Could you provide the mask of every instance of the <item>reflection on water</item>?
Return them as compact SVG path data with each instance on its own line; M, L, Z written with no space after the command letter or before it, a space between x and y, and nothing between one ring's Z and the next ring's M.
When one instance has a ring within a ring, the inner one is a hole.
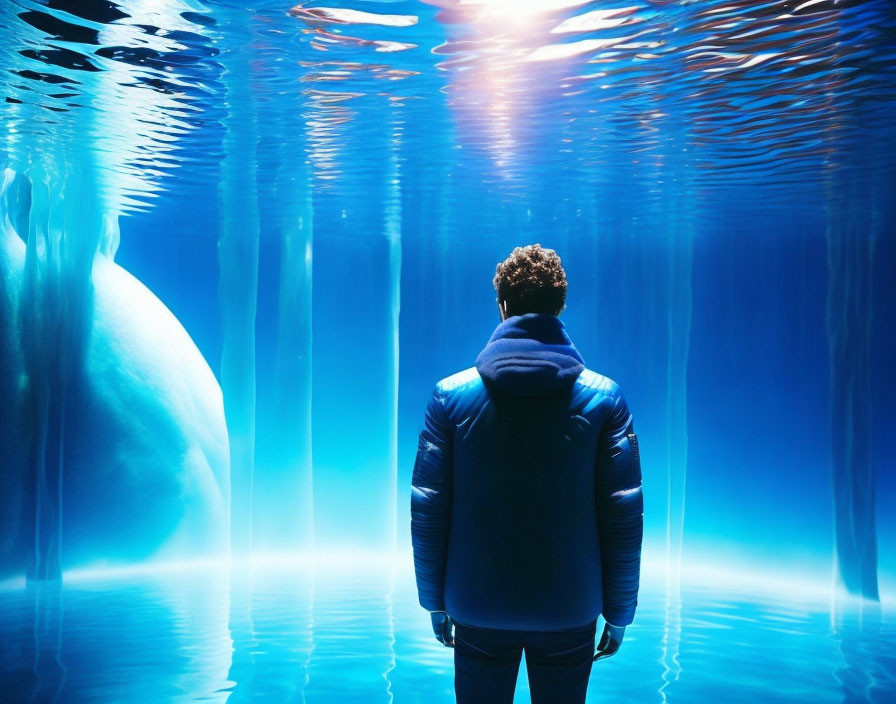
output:
M661 661L663 666L662 683L658 689L662 703L668 699L668 692L673 684L678 681L681 670L679 660L679 650L681 635L681 599L679 585L675 585L674 591L667 587L667 593L665 597L665 618L662 639L662 656Z
M62 590L49 584L0 591L0 685L4 701L94 701L453 702L451 653L433 639L425 613L417 606L409 571L363 570L313 574L308 571L273 570L231 576L224 572L186 572L114 579L71 579ZM869 612L838 606L832 619L830 606L817 600L725 593L707 588L684 588L680 602L645 583L636 623L629 629L620 655L595 667L588 701L720 701L825 702L892 701L896 693L896 615L887 607ZM528 700L524 672L518 686L518 701Z
M842 685L846 694L843 701L883 701L892 696L896 685L896 640L893 636L892 615L883 613L879 604L866 602L863 610L857 610L837 603L832 611L832 636L839 644L840 660L834 670L835 677Z

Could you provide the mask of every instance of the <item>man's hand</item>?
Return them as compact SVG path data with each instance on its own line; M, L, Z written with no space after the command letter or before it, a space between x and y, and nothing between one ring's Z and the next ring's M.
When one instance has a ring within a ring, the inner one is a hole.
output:
M447 612L441 611L430 612L432 625L436 639L446 647L454 647L454 643L453 630L454 624Z
M613 655L618 651L623 639L625 631L625 626L619 627L606 623L605 627L593 659L595 662Z

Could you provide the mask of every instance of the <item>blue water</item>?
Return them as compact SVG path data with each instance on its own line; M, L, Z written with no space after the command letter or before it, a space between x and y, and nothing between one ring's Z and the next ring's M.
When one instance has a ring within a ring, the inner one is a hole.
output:
M499 321L491 281L496 265L517 245L538 242L559 252L570 283L563 323L588 366L621 384L640 439L645 507L645 576L639 610L619 655L594 669L590 701L894 701L896 568L896 276L896 4L888 0L675 1L337 0L302 5L282 0L10 0L0 5L0 581L0 701L451 701L451 656L433 640L407 571L410 478L426 400L437 380L471 365ZM353 555L340 570L239 572L184 567L228 554ZM21 582L26 570L41 577L64 572L63 585ZM401 555L394 575L375 565ZM871 598L851 602L844 586Z
M453 702L451 651L434 641L426 614L415 606L412 581L406 567L391 571L382 568L309 570L269 567L231 577L226 570L182 570L164 575L74 576L62 593L49 585L0 592L0 629L6 636L0 646L0 680L5 701L110 702L192 701L269 702ZM619 654L593 667L588 702L891 702L896 696L896 615L892 603L874 607L848 603L833 610L815 585L803 585L804 593L788 593L776 585L747 588L686 586L679 601L667 599L661 586L648 579L641 593L637 623L628 630ZM517 701L525 701L528 692L524 667L518 680Z

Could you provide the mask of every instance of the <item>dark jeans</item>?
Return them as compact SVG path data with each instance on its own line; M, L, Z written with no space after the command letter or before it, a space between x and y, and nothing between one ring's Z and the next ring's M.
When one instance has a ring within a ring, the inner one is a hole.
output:
M532 704L583 704L585 700L595 646L595 621L577 629L553 632L499 630L478 628L455 624L455 690L458 704L508 704L512 702L522 654L524 650Z

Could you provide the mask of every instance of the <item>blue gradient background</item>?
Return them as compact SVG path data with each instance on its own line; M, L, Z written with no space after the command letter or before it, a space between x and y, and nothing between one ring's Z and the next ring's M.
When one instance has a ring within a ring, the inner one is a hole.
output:
M745 561L770 573L793 568L830 580L833 559L832 494L829 460L829 360L825 322L826 260L823 212L794 204L787 216L770 220L729 209L725 222L710 221L694 237L692 330L688 366L688 454L684 552L710 560ZM645 550L662 552L666 528L666 423L662 291L632 288L625 273L661 233L647 224L633 225L626 217L599 223L579 221L563 233L546 214L541 223L533 215L522 232L501 232L501 223L459 216L448 227L470 236L441 234L433 215L421 214L419 220L403 222L400 338L398 548L408 550L409 484L424 404L436 380L471 364L498 322L491 279L495 265L516 245L536 241L561 253L571 286L563 321L589 366L619 381L627 395L642 442L645 501ZM383 329L383 241L360 235L372 227L361 211L356 222L321 208L315 214L317 231L328 233L314 242L313 402L316 530L323 545L373 547L384 497L381 425L376 420L388 411L386 354L375 346L391 332ZM173 192L151 212L124 220L119 260L170 306L210 361L219 357L215 232L188 228L179 216L185 206ZM884 202L883 227L875 258L871 370L881 580L892 587L896 566L896 478L892 469L895 372L888 362L896 352L896 334L887 321L896 300L896 287L888 273L894 252L892 207ZM277 241L261 237L258 333L260 396L272 363L269 352L275 344ZM275 479L257 476L259 541L277 543L277 524L269 525L267 503L279 493ZM653 327L655 346L644 347L645 329ZM213 223L214 209L196 219ZM526 202L516 204L517 218L528 209Z

